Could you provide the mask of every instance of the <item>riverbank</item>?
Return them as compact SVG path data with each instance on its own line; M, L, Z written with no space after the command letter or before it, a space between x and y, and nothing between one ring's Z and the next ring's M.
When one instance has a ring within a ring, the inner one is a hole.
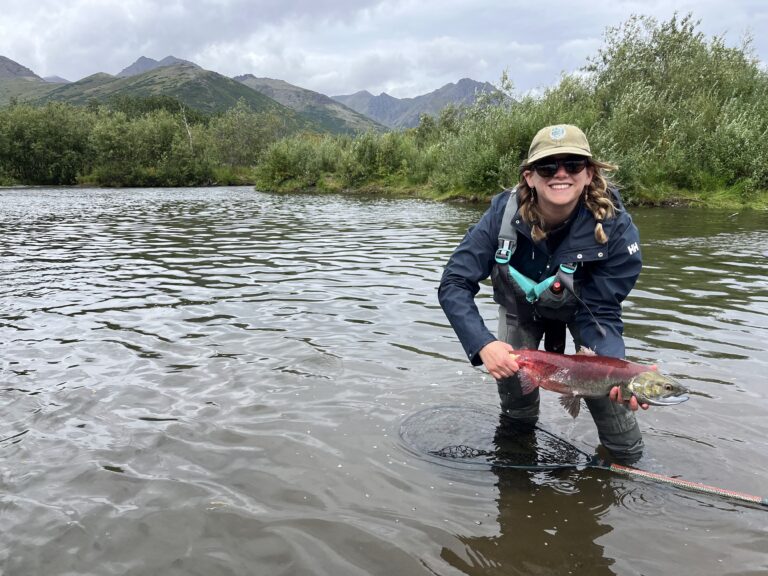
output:
M259 191L282 194L337 194L353 196L370 196L403 199L408 198L462 204L486 204L496 194L502 191L501 187L484 195L458 190L439 192L429 185L414 185L402 182L380 181L353 187L347 187L331 176L321 178L315 185L310 186L292 181L284 182L281 186L268 188L255 185L252 180L236 179L232 181L211 183L204 186L152 186L159 188L253 187ZM768 191L762 190L747 194L736 188L702 192L694 192L669 188L659 188L654 190L632 191L622 190L624 202L628 207L694 207L699 208L768 211ZM7 189L34 189L49 188L51 186L18 184L5 182L0 185L0 191ZM147 186L131 186L101 187L90 184L81 184L69 186L55 186L63 188L93 188L110 189L143 188Z
M326 193L383 196L393 198L414 198L438 201L474 204L486 203L496 194L502 191L502 187L487 194L480 194L458 190L439 192L429 185L415 185L397 181L379 181L352 188L343 186L335 177L321 177L315 185L309 186L293 181L286 181L280 186L273 189L257 188L263 191L279 193ZM719 209L739 209L768 210L768 190L746 191L736 187L711 191L690 191L660 187L653 190L622 190L625 205L648 207L693 207Z

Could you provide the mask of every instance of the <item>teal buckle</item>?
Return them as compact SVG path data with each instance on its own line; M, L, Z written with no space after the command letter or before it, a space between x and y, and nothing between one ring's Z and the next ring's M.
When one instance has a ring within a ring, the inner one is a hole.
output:
M512 255L511 251L507 248L499 248L496 252L495 257L495 261L499 264L507 264L510 260Z
M554 276L547 278L541 282L537 283L520 273L514 267L509 266L509 272L511 276L525 294L526 300L530 303L536 302L544 291L550 288L555 281L556 277Z

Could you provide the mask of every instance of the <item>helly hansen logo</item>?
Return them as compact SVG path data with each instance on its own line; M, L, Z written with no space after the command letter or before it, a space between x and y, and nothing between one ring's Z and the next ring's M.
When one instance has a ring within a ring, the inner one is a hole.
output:
M628 251L630 255L631 255L639 251L639 246L637 242L627 246Z

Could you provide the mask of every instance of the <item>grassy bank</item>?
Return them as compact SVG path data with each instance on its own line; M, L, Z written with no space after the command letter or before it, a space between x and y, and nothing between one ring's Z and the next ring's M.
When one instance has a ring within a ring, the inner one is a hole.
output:
M415 186L403 181L395 182L391 180L371 181L353 188L344 186L333 174L321 175L316 185L307 186L300 182L289 180L274 188L266 189L256 186L260 190L287 194L304 193L328 193L399 198L414 198L437 201L482 204L487 204L494 195L504 189L499 187L486 193L474 193L466 191L452 190L440 192L427 185ZM682 190L668 187L647 191L637 191L628 198L627 205L649 207L679 206L702 207L718 209L747 209L768 211L768 191L762 190L745 197L742 189L735 187L704 192Z

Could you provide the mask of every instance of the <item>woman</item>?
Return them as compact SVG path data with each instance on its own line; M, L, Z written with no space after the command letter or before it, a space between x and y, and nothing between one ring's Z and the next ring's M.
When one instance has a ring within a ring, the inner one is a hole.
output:
M451 257L442 276L438 294L441 305L473 365L484 365L497 382L505 425L516 431L532 430L538 418L539 391L523 396L516 373L518 367L510 353L516 348L537 349L543 337L545 350L564 353L566 325L571 332L577 350L585 346L601 356L625 357L621 304L636 282L642 266L638 232L614 188L610 187L602 172L612 166L593 159L587 138L575 125L556 125L541 129L533 139L516 188L497 195L477 225L470 229ZM634 397L625 404L616 387L607 398L586 400L602 443L617 460L632 461L642 456L643 442L634 414L639 405ZM498 338L487 329L474 302L481 281L491 276L495 300L499 307Z

